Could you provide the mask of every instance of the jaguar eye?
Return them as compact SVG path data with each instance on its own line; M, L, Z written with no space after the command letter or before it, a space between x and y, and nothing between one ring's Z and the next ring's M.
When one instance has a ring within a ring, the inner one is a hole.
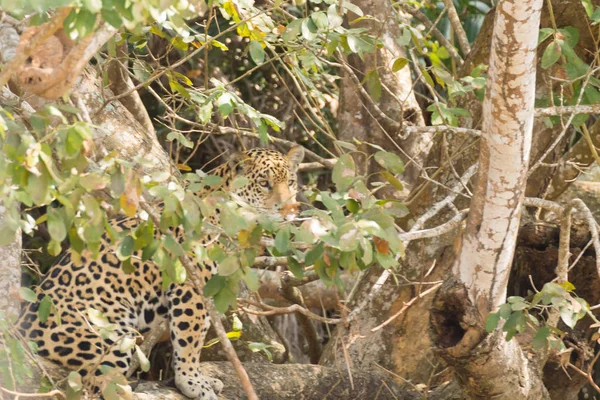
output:
M258 184L262 187L265 188L269 188L270 186L269 182L266 180L260 180L259 182L258 180Z

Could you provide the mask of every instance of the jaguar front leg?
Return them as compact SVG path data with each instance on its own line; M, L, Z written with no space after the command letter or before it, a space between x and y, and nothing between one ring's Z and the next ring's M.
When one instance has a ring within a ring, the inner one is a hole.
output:
M211 322L205 306L205 301L200 291L190 284L177 285L171 284L167 293L169 305L169 320L170 336L173 349L173 358L176 387L186 396L206 400L217 400L223 385L219 380L203 376L199 370L200 356L206 334Z

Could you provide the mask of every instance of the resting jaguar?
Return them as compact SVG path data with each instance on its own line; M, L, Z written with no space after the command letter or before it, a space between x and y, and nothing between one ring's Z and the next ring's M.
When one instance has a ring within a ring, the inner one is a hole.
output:
M74 263L71 250L67 251L49 271L37 289L38 303L31 303L26 307L17 323L22 335L37 344L38 354L79 373L98 390L102 385L102 373L98 367L104 365L126 374L132 359L132 350L121 351L119 345L109 338L102 339L85 321L86 309L92 308L103 312L108 322L116 325L116 333L121 337L138 332L144 335L164 320L168 320L173 353L175 384L185 396L214 400L222 387L221 381L202 376L198 369L200 353L210 322L201 293L190 284L170 284L167 290L163 292L161 273L154 263L141 261L139 251L131 257L135 272L126 275L112 245L105 236L101 245L100 255L96 260L83 256ZM234 191L241 199L265 213L273 213L285 205L294 204L297 191L296 172L304 153L303 147L295 146L286 156L274 150L258 149L237 153L227 162L210 173L222 177L221 190L227 191L233 178L242 174L248 178L249 184ZM46 294L52 298L55 307L45 323L38 319L39 302ZM207 281L217 270L217 265L199 265L201 279ZM125 222L129 228L136 223L134 219L117 218L112 223L116 230L122 229Z

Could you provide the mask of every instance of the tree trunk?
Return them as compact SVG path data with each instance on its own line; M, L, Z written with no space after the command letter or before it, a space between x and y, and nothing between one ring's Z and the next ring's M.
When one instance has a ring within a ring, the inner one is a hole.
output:
M369 19L353 24L353 28L366 28L374 35L380 38L384 45L373 54L365 54L362 59L357 56L349 57L348 61L353 73L345 69L342 73L342 78L340 88L339 139L350 142L355 138L363 143L358 147L366 154L355 154L360 175L371 171L371 165L367 165L365 155L372 154L375 150L364 143L372 143L398 153L403 159L407 167L402 179L409 189L417 182L421 172L421 167L431 146L432 134L413 134L404 139L399 137L401 124L424 126L423 115L415 97L410 68L407 66L393 73L392 66L397 57L406 58L406 50L394 41L400 34L397 19L398 14L392 7L391 0L358 0L353 2L366 14L372 15L376 19ZM383 88L381 98L375 102L376 106L387 118L374 111L375 105L357 89L357 81L362 82L368 73L378 73Z
M526 184L532 133L535 89L537 38L529 33L539 26L542 0L504 0L498 4L493 32L487 89L483 106L483 120L479 160L480 166L467 223L453 268L455 280L449 279L436 295L431 320L433 339L439 353L454 370L455 375L464 390L473 398L531 399L550 398L542 382L539 360L527 357L516 340L506 341L500 329L489 335L485 332L485 321L489 312L505 302L507 288L516 242Z

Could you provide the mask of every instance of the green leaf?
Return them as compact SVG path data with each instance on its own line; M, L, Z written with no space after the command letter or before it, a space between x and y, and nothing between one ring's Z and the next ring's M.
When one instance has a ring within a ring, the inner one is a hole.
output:
M146 261L151 259L154 255L158 249L160 245L160 241L158 240L153 239L150 243L143 248L142 255L142 261Z
M575 291L575 287L571 282L567 281L559 285L564 289L564 290L568 292L572 292Z
M486 332L490 333L494 331L498 325L500 318L500 314L498 313L490 313L487 318L486 321L485 326Z
M220 185L222 182L222 177L218 176L210 175L208 175L203 178L202 183L204 185L212 187Z
M357 249L359 244L359 241L362 236L361 231L355 222L351 221L343 225L340 229L338 234L339 238L339 249L343 251L353 251Z
M303 275L304 270L302 266L295 258L290 256L287 260L288 260L288 270L291 271L294 276L298 279L302 279L304 275L304 273Z
M211 101L209 101L203 105L200 106L198 112L198 116L202 124L206 124L210 121L212 114L213 109L213 105Z
M378 102L381 97L382 93L382 87L379 75L377 70L370 70L366 75L365 79L368 92L374 101Z
M593 22L593 25L595 25L599 23L600 21L600 7L598 7L593 13L590 18Z
M354 181L354 178L356 174L356 167L353 159L350 154L343 154L339 158L334 166L332 174L332 180L336 187L339 192L347 190L351 186Z
M395 174L401 174L404 170L404 165L400 157L393 153L384 151L380 151L376 153L374 157L376 162L389 171Z
M322 257L324 249L323 247L323 243L321 242L314 247L306 252L305 259L305 265L308 266L313 265L316 261Z
M227 287L225 287L217 293L214 297L214 303L215 307L220 313L225 314L230 306L235 308L236 302L236 298L237 298L236 294Z
M235 102L233 96L229 93L223 93L217 100L217 104L220 114L224 117L226 117L233 112Z
M588 17L592 17L593 9L594 9L593 6L592 0L581 0L581 2L585 10Z
M392 66L392 71L395 72L396 72L402 69L408 64L408 60L406 58L400 57L394 61L394 62Z
M208 297L212 297L218 293L226 284L226 278L219 275L213 275L209 281L205 284L203 291L204 296Z
M100 328L105 328L109 327L110 324L106 316L100 311L93 308L88 308L87 311L89 321L94 325Z
M335 4L331 4L328 9L327 13L327 17L329 21L329 25L333 28L335 28L340 27L343 23L343 17L340 16L338 12L337 7Z
M150 362L141 349L138 345L135 346L136 350L136 355L140 363L140 368L141 368L143 372L148 372L150 368Z
M45 323L48 319L53 304L52 300L50 296L46 295L41 301L39 305L38 312L38 317L40 321L40 322Z
M573 311L573 309L569 307L561 307L560 310L560 315L563 322L572 329L574 328L576 324L578 319L577 317L577 313Z
M230 236L236 236L240 230L248 228L248 223L244 217L239 214L228 204L221 208L220 219L221 224L225 232Z
M257 273L255 269L249 268L245 268L243 278L249 290L254 291L258 291L260 284L259 278Z
M49 243L47 247L47 250L49 254L53 256L57 256L62 252L62 248L61 243L57 241L52 239Z
M25 287L21 287L19 290L19 294L22 299L26 301L31 303L35 303L37 300L37 296L34 291L29 288Z
M173 256L178 257L182 256L186 253L185 252L180 243L171 236L169 235L163 237L163 244L164 246Z
M542 56L542 60L541 65L543 69L547 69L558 61L561 55L561 47L557 40L554 40L547 46Z
M219 263L218 268L218 272L220 276L228 276L234 273L239 270L240 266L239 261L237 255L230 255L221 262Z
M120 14L117 12L113 10L106 9L102 9L101 12L102 19L107 22L112 26L115 28L119 29L123 21Z
M69 373L68 378L68 384L70 388L71 388L75 391L79 391L81 390L83 386L82 382L82 378L80 374L76 371L73 371Z
M539 30L538 44L539 44L546 40L549 37L554 34L554 30L551 28L543 28Z
M535 336L532 341L532 346L534 350L539 350L544 349L547 345L548 341L547 341L550 335L550 328L546 326L545 326L543 327L542 327L537 331Z
M98 13L102 8L102 1L100 0L83 0L83 4L86 9L92 13Z
M190 148L190 149L194 148L194 143L182 134L180 132L172 131L167 135L167 141L171 141L175 140L185 147Z
M53 240L60 242L66 238L67 234L67 230L65 226L65 221L62 221L64 217L58 208L48 207L48 229L51 236Z
M328 27L328 20L327 16L324 12L320 11L318 12L314 12L310 17L317 28L319 30L326 30Z
M403 190L403 185L401 181L399 180L392 174L387 171L383 171L379 174L385 179L396 189L400 191Z
M245 176L237 176L231 183L229 187L231 191L235 191L246 186L249 182L249 179Z
M363 12L357 5L353 4L349 1L345 1L344 3L343 1L342 7L346 10L344 11L349 11L355 14L360 17L364 16L364 14Z
M75 28L78 33L78 38L82 39L93 31L96 24L96 14L86 10L80 9L77 15L75 23Z
M275 247L280 254L285 254L287 251L289 247L290 237L290 231L288 227L287 226L278 231L275 240Z
M265 52L260 42L259 42L255 40L251 40L249 46L249 52L252 59L257 65L261 65L264 63L265 59Z
M116 255L119 260L122 261L129 259L133 252L135 241L132 236L128 235L121 240L117 248Z

